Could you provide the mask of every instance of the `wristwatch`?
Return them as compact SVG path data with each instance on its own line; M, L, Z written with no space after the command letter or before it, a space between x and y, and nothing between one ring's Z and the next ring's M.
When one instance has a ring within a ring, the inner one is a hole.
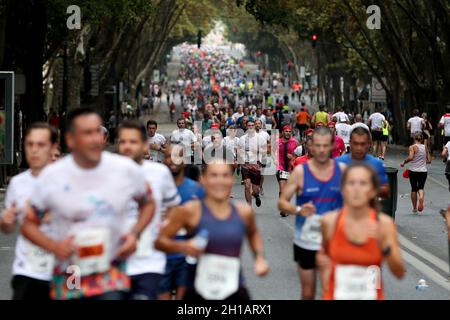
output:
M302 207L303 206L297 206L295 212L296 215L299 215L301 213Z
M391 247L389 246L388 246L384 248L383 247L382 254L385 258L386 257L389 255L390 255L391 251Z

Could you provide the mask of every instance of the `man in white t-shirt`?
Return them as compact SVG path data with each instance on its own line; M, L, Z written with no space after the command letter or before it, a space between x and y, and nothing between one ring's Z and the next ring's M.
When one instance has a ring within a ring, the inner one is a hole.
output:
M119 300L124 298L124 293L130 289L130 281L125 269L125 260L135 252L138 239L152 219L155 209L155 202L151 193L151 189L138 165L130 159L103 151L103 146L100 116L90 108L77 108L68 115L66 142L72 153L44 169L38 177L22 228L23 235L32 242L46 250L55 254L56 258L51 285L50 298L59 300L80 299L109 300ZM130 229L126 224L129 205L131 201L137 201L139 213L136 224ZM38 229L48 212L51 212L50 226L51 234L47 235Z
M348 121L346 120L344 121L339 123L335 125L336 133L336 134L342 138L345 144L348 153L349 152L350 152L349 148L350 144L350 135L352 130L352 126L348 124Z
M28 128L24 138L25 156L29 165L30 169L12 178L8 186L5 199L5 209L0 219L0 229L6 233L13 233L17 229L17 225L21 223L25 217L26 209L38 176L44 168L46 166L51 163L52 154L57 150L57 140L58 136L56 131L46 123L35 123ZM52 276L52 272L54 260L54 256L50 253L36 246L19 234L17 238L14 260L12 270L12 276L13 300L50 300L50 280ZM48 223L41 224L41 231L45 232L49 231Z
M331 118L336 118L336 121L339 122L345 122L349 123L350 121L348 115L343 111L343 107L339 106L338 108L337 106L337 112L331 116L333 117Z
M445 174L449 184L449 192L450 190L450 141L448 141L444 147L443 149L442 156L446 162L446 165Z
M245 184L245 197L247 202L251 205L252 201L252 196L255 197L256 206L261 207L260 191L261 179L262 158L264 154L267 154L267 141L265 137L256 133L254 120L250 119L247 124L247 133L240 138L238 148L239 163L242 164L241 171Z
M371 130L372 135L373 147L373 152L375 157L378 157L380 153L381 155L382 150L383 136L382 130L383 126L383 121L385 121L385 116L379 112L379 107L377 107L376 112L372 114L369 118L369 126Z
M237 112L233 114L232 117L235 122L237 122L239 118L243 117L244 116L243 109L242 105L239 105L236 111Z
M126 156L132 159L141 166L143 174L152 188L156 206L155 214L152 221L142 233L141 237L138 243L136 252L127 259L127 273L131 279L131 289L129 293L130 300L157 300L160 280L165 271L166 257L164 253L157 251L154 247L154 242L159 232L162 211L168 216L173 207L179 205L181 200L172 175L167 166L162 164L144 160L143 158L147 150L145 128L138 122L132 121L122 123L119 129L118 140L118 148L119 154ZM127 224L131 226L135 225L139 213L137 204L134 200L130 205Z
M185 119L181 118L177 120L178 129L174 130L171 135L170 139L173 144L180 144L184 146L185 152L184 151L185 159L185 163L191 163L192 150L194 149L195 144L198 140L195 134L190 130L186 128L186 123Z
M450 106L449 104L446 108L446 114L444 114L441 118L439 123L439 127L444 130L444 144L445 144L450 141Z
M410 133L410 137L413 139L416 133L423 133L423 129L425 128L425 123L424 119L420 117L420 113L418 109L414 109L413 112L413 117L410 118L407 122L407 129Z
M255 126L256 134L258 135L267 142L267 148L266 146L267 154L261 159L262 167L266 167L267 163L268 155L270 155L271 147L271 138L269 134L264 130L263 129L263 124L262 120L256 118L255 122ZM264 175L261 175L260 194L260 195L264 196L263 182L264 184Z
M157 132L157 122L153 120L149 120L147 123L148 145L150 159L149 160L160 163L164 160L164 151L166 147L167 142L165 137Z

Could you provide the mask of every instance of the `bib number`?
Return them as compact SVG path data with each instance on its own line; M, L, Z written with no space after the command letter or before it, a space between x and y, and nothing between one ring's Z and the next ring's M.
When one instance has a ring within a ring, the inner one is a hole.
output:
M272 124L266 124L266 126L265 126L267 131L270 131L272 128Z
M228 257L211 254L205 254L200 257L197 267L195 282L195 289L204 299L211 300L221 300L225 299L238 291L239 281L240 263L239 258Z
M27 240L25 240L26 246L26 253L27 259L30 264L31 271L41 274L51 274L54 264L54 256L50 253L39 247Z
M290 174L289 172L285 171L281 171L280 174L280 179L284 179L287 180L289 178Z
M371 267L348 265L337 265L335 269L335 283L334 298L337 300L377 300L377 290L380 286L379 281L379 267Z
M75 245L77 246L77 250L72 259L72 264L80 267L81 272L81 276L85 276L98 273L106 272L110 267L110 253L111 233L109 229L103 228L97 228L91 229L77 231L75 235Z
M320 245L322 241L321 225L320 220L321 217L319 215L315 215L313 216L307 217L303 226L300 237L301 240L307 242L312 243L318 245Z

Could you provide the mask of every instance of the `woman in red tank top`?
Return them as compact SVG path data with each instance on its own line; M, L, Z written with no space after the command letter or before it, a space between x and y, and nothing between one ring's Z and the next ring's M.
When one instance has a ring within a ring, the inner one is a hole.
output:
M322 222L323 244L323 251L329 258L329 278L323 298L327 300L384 300L384 295L381 274L381 264L385 258L390 269L398 279L404 276L404 268L397 234L393 219L386 215L378 213L376 200L379 186L376 174L372 168L364 164L358 164L348 167L342 178L342 192L344 200L344 206L342 210L324 216Z

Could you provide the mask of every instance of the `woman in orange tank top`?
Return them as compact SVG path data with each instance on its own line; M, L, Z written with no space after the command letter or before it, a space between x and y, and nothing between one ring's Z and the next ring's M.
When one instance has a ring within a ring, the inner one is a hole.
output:
M381 274L381 264L385 258L390 269L398 279L404 276L404 268L397 233L393 220L387 215L378 213L376 200L379 186L376 173L370 166L363 164L350 165L343 176L341 188L344 200L344 206L342 210L324 216L322 221L323 251L329 258L329 278L323 298L327 300L384 300L384 295Z

